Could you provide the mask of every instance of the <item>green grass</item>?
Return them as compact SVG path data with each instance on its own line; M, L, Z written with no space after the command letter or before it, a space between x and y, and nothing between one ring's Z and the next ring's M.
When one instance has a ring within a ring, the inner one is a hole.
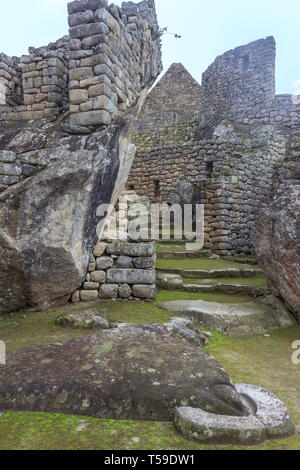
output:
M53 343L91 334L91 332L86 330L79 330L65 329L59 326L55 325L55 320L63 310L61 309L54 309L43 313L37 312L31 312L24 310L8 315L0 316L0 339L6 343L7 350L38 346L39 345Z
M87 308L93 307L99 309L106 308L109 321L113 322L142 324L145 323L153 323L162 324L167 322L175 315L159 308L156 304L163 301L176 300L197 300L201 299L206 301L230 303L250 301L250 297L238 295L232 295L208 293L192 293L177 291L159 291L155 303L147 302L109 301L96 302L96 303L69 304L62 308L51 309L45 312L31 312L24 310L11 314L0 316L0 339L6 343L7 351L17 349L59 342L90 334L94 331L88 330L78 330L66 329L59 326L55 325L56 318L62 314L72 311L80 311Z
M264 278L254 277L252 278L228 278L206 279L202 279L196 278L192 279L188 278L184 279L184 283L191 284L218 284L218 283L234 285L233 284L245 285L248 286L263 287L267 286L266 279Z
M10 412L4 414L0 420L0 450L120 450L224 450L244 450L248 448L233 446L215 446L201 445L183 438L177 433L171 423L125 421L107 420L78 416L43 413L20 413ZM300 449L300 435L286 439L270 441L250 449L265 450L295 450Z
M161 302L175 300L203 300L208 302L227 303L235 303L248 302L253 300L253 298L248 296L243 295L215 293L194 293L179 291L165 291L161 290L158 294L156 298L156 302Z
M185 259L181 260L175 259L166 260L162 259L158 259L156 263L156 269L171 268L176 268L186 270L206 270L229 269L233 268L240 269L245 269L249 268L253 269L253 266L251 267L244 264L241 264L229 261L219 260L211 260L207 258L202 258L198 259Z
M299 404L300 376L300 366L293 365L291 357L293 352L292 343L297 340L300 340L300 328L290 329L275 330L266 335L250 335L239 337L227 337L219 333L213 332L213 336L209 345L205 349L219 361L232 379L234 383L248 383L265 387L280 398L288 408L296 424L300 425L300 408Z

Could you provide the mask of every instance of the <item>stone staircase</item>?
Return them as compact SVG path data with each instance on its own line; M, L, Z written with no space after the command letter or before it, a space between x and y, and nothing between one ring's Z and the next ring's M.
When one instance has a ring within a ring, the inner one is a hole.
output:
M199 326L229 334L236 335L254 333L265 333L274 329L289 327L294 325L294 321L282 305L274 302L274 299L270 293L262 271L257 265L256 258L243 256L223 259L211 254L208 250L199 250L194 252L185 250L184 242L169 240L163 242L157 241L156 277L158 288L169 291L178 291L188 294L186 300L162 302L159 306L164 309L193 319ZM216 299L225 298L220 302L211 301L207 302L202 299L208 294L216 295ZM230 294L237 303L230 304L224 299ZM195 300L195 294L199 294L199 300ZM244 302L238 300L238 298L244 297Z
M253 296L262 295L266 293L268 289L264 279L262 270L258 268L256 260L252 257L241 257L221 259L214 256L207 250L186 251L184 241L179 242L171 239L167 241L157 243L157 259L156 270L158 274L158 279L164 277L164 288L168 288L168 284L167 279L170 278L170 289L174 290L174 280L177 276L177 287L180 283L180 277L182 280L181 290L189 292L212 292L228 294L243 294ZM185 261L185 266L181 264L181 260ZM172 264L167 262L168 260L172 260ZM166 263L159 261L164 259ZM194 263L195 269L191 268ZM202 264L201 260L206 260ZM177 264L178 267L173 266Z

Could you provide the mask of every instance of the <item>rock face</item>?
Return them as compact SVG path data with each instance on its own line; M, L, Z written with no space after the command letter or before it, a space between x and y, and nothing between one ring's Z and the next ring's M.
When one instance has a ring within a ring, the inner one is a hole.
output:
M300 208L300 186L288 187L280 192L269 205L261 212L257 222L254 234L254 242L257 254L258 261L263 269L272 293L283 300L286 306L296 317L300 322Z
M129 130L117 126L92 134L89 138L68 137L61 132L58 137L54 125L45 124L41 128L41 134L47 129L55 138L49 140L47 149L41 150L42 154L29 155L23 147L22 159L34 159L36 174L0 193L0 284L1 288L0 301L0 314L20 308L25 305L46 307L57 301L66 300L74 290L81 285L85 277L90 255L97 239L96 229L99 219L95 216L98 204L110 202L119 170L120 156L120 144ZM47 151L48 163L42 160ZM37 162L43 165L43 169L38 168ZM27 127L21 134L29 132ZM22 152L21 143L17 151ZM19 135L19 143L23 139ZM60 147L61 154L57 153ZM5 147L9 147L10 141Z
M106 330L94 335L56 344L21 350L8 353L7 366L0 369L0 410L31 410L86 415L111 419L127 419L171 421L178 406L199 407L210 412L226 415L243 416L246 409L225 371L216 360L198 346L175 336L166 327L154 325L148 326L122 325L116 329Z

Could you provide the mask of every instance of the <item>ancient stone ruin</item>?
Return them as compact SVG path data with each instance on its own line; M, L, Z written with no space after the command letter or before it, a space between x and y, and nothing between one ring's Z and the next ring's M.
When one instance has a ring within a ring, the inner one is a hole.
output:
M292 417L299 417L299 406L290 398L291 414L279 398L262 386L234 383L220 363L206 351L212 336L228 345L231 338L246 337L242 352L247 349L249 336L275 342L285 328L292 337L300 320L300 162L300 102L292 96L275 94L275 40L271 36L234 49L217 58L203 75L201 86L182 65L175 62L153 88L162 70L161 37L154 1L124 2L120 8L103 0L75 0L68 4L69 34L45 47L31 48L21 58L0 54L0 342L3 325L7 324L9 351L0 365L0 411L61 413L117 420L172 422L180 435L201 444L253 445L275 438L290 438L297 429ZM149 222L150 203L204 206L204 247L191 249L184 238L177 240L175 232L166 240L119 238L105 231L115 212L119 222L122 210L121 193L129 204L129 223L134 224L133 205L140 204ZM38 326L36 335L21 328L28 315ZM277 377L267 363L263 372L276 384ZM292 390L296 392L300 377L295 374ZM105 214L98 209L109 204Z
M299 223L299 185L300 125L300 103L297 96L275 94L275 41L272 36L229 51L217 58L203 75L201 87L192 78L181 64L173 64L162 79L149 94L135 130L134 142L137 146L137 152L127 184L128 188L146 196L153 202L160 202L185 204L203 203L205 208L205 247L222 256L255 253L254 228L261 208L271 200L277 192L286 194L294 188L291 218L293 241L287 245L293 247L293 274L287 274L284 266L280 276L281 280L287 275L290 287L277 290L271 280L277 270L267 264L274 274L268 277L273 285L273 293L283 298L287 295L295 298L287 303L288 307L298 313L300 284L298 239ZM276 246L277 255L265 253L270 245L266 244L259 252L261 261L268 273L264 257L271 259L286 255ZM266 226L262 211L260 229L270 230L270 222ZM259 233L255 243L262 246L262 239ZM182 79L178 81L177 70L181 70ZM169 89L175 90L175 94L168 94ZM284 291L291 290L290 295ZM157 117L153 118L157 109Z
M68 5L69 15L70 35L46 47L29 50L29 55L11 59L1 54L0 66L4 91L0 113L0 190L0 232L1 276L0 312L14 311L26 305L46 307L58 301L66 300L85 280L89 260L97 240L96 226L101 222L95 211L100 204L116 202L125 183L134 155L134 146L129 142L133 123L151 86L161 71L161 43L156 34L158 27L153 0L144 1L139 4L124 3L121 9L113 5L108 6L106 0L74 1Z

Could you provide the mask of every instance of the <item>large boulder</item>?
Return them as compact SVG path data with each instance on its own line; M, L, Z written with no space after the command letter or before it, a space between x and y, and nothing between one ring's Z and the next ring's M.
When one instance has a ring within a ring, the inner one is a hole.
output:
M199 408L214 413L233 416L243 416L247 411L240 397L227 374L218 362L196 344L190 344L190 336L185 339L180 338L172 325L163 326L153 325L120 325L119 328L106 330L91 336L79 338L65 342L9 352L7 356L7 366L0 367L0 410L24 410L56 412L93 416L110 419L121 419L171 421L178 406L189 406Z
M254 233L254 242L258 261L264 271L269 286L273 294L283 300L286 307L300 320L300 207L300 186L292 186L280 191L271 203L260 212Z
M41 134L46 129L51 135L47 144L47 163L45 163L45 149L39 150L33 155L27 152L28 140L24 138L25 152L20 155L19 160L35 162L37 173L0 193L0 314L30 305L45 308L59 301L66 301L72 292L76 290L84 280L90 256L97 240L97 225L102 219L96 215L98 205L111 202L113 193L116 189L119 171L128 172L133 159L124 159L121 153L132 153L132 145L123 146L129 131L128 124L121 126L115 125L86 137L68 137L48 124L43 124L40 129ZM24 140L19 135L18 142L18 152L22 151L21 144ZM21 129L20 133L30 133L30 125L25 129ZM5 148L11 148L10 142L6 141ZM120 166L122 159L127 162Z

